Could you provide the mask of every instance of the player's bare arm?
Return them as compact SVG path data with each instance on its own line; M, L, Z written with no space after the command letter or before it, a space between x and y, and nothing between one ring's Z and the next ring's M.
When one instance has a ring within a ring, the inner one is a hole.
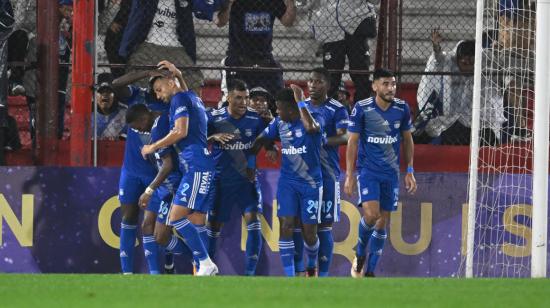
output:
M299 106L300 118L305 129L307 133L312 134L320 132L320 126L318 122L314 119L309 111L305 106L304 99L305 101L305 96L302 89L298 86L292 83L290 86L294 93L294 97L296 101ZM300 106L300 104L304 104L304 106Z
M359 133L349 133L348 136L349 136L347 144L346 155L346 163L347 169L345 183L344 188L344 192L349 195L352 195L356 191L357 181L354 175L354 171L356 168L356 162L358 149L359 139Z
M414 148L414 144L411 131L402 131L403 143L403 147L404 157L407 168L407 172L405 176L405 185L406 189L409 194L413 194L417 191L417 186L416 181L414 176L413 161Z
M170 146L176 143L187 136L189 119L188 117L180 117L175 121L174 128L165 137L150 145L146 145L142 147L141 154L145 159L146 155L154 153L157 150L164 147Z
M172 159L171 155L167 154L162 159L162 165L156 176L152 182L151 182L147 188L142 194L139 199L138 205L145 210L153 193L167 178L171 172L174 167L174 163Z

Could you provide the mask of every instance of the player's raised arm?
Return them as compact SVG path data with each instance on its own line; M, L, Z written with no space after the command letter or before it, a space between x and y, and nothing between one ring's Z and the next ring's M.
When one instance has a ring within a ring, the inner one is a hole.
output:
M298 105L300 116L301 121L307 133L312 134L320 132L321 128L320 124L315 120L309 111L305 102L304 103L305 97L303 91L300 87L292 83L290 86L294 93L294 97Z
M417 186L416 181L414 175L413 161L414 149L414 144L411 131L407 130L402 132L403 142L403 147L404 157L407 168L407 172L405 178L405 186L408 193L413 194L417 191Z
M128 86L136 82L145 78L149 78L159 76L167 76L169 72L165 71L158 70L147 70L143 71L131 72L120 77L116 79L112 82L112 87L115 94L119 99L123 100L129 98L131 95L131 91Z

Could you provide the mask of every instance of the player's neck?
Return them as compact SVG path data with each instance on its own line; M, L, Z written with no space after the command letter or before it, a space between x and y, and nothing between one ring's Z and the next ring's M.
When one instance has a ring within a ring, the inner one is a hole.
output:
M384 111L388 109L391 105L392 101L389 101L389 102L378 96L376 96L375 99L375 101L379 108Z
M232 111L232 109L228 107L227 108L228 114L233 118L237 120L243 117L244 115L245 114L240 115L236 112Z
M326 95L321 99L319 99L319 100L312 97L310 97L310 100L313 105L318 106L319 106L325 103L328 98L328 96Z

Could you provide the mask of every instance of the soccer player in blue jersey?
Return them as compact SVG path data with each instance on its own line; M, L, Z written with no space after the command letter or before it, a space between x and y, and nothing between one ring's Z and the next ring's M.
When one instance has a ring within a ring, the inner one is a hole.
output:
M413 194L417 189L413 166L413 153L414 147L411 130L410 110L406 102L395 98L396 82L394 73L386 69L377 69L373 76L373 89L377 96L357 102L351 114L348 128L349 140L346 154L347 170L344 189L347 194L351 195L358 185L359 198L363 213L359 226L358 241L356 248L356 256L351 267L351 275L356 278L364 276L373 277L377 263L382 253L383 246L387 235L385 230L390 218L390 213L396 210L399 192L399 165L400 145L403 141L403 150L407 170L404 181L407 192ZM368 260L366 254L367 244L369 249ZM357 169L357 179L354 173ZM366 271L364 267L367 261Z
M158 171L156 176L139 198L139 206L145 210L144 221L157 220L154 224L154 236L144 237L144 245L148 250L147 260L150 269L158 265L158 252L156 248L155 242L166 248L166 253L183 254L191 255L189 249L171 232L172 228L166 225L172 199L181 180L182 175L177 164L178 160L175 150L171 147L167 147L157 150L154 154L154 165ZM169 120L167 112L158 112L150 111L144 104L136 104L129 108L126 117L127 124L134 130L144 133L150 133L151 139L150 143L153 143L161 139L169 133ZM174 272L174 262L165 266L165 272L170 273ZM147 209L148 205L150 209L157 209L156 213Z
M120 256L122 271L125 275L133 273L133 267L134 245L136 241L139 210L138 201L140 196L154 179L157 172L152 164L142 158L140 152L142 145L150 143L150 134L139 132L133 129L128 129L122 168L119 183L119 199L121 204L122 218L120 236ZM168 111L169 105L157 100L154 94L147 89L136 87L132 83L144 78L149 78L162 75L158 70L140 72L127 74L113 81L113 89L118 98L129 106L141 103L146 104L149 109L160 111ZM144 236L144 242L153 243L144 248L146 256L151 256L150 251L151 247L154 243L151 239L154 229L154 219L145 219L142 223L142 232ZM150 273L158 273L158 268L150 268ZM154 207L149 210L155 212ZM147 259L152 261L152 256Z
M330 75L327 69L323 68L314 68L310 74L308 82L308 88L310 96L306 102L311 113L320 115L323 119L323 131L326 139L326 143L320 150L320 155L323 179L323 196L321 210L321 223L318 228L318 234L320 243L319 254L318 274L321 278L328 275L331 262L334 244L332 233L332 224L339 221L340 209L340 170L338 146L347 144L347 128L349 117L346 107L334 99L328 97L327 94L330 87ZM308 276L314 275L314 269L310 263L307 269Z
M293 231L295 227L295 221L298 217L302 221L303 229L304 246L309 259L315 263L318 257L319 241L317 234L317 225L320 221L320 215L322 195L323 190L320 157L320 149L323 143L322 128L322 119L316 115L312 115L308 110L307 105L303 100L303 93L299 87L292 85L292 89L283 89L277 94L276 103L279 116L271 122L255 141L251 152L257 153L263 144L277 139L281 139L282 149L282 166L277 191L277 200L278 206L277 215L280 221L280 228L279 249L284 271L287 276L295 276L295 269L294 258L295 250L293 238ZM297 104L294 94L301 98Z
M248 235L246 244L245 275L254 275L262 244L261 231L261 225L258 215L262 214L261 193L255 172L256 166L256 156L250 150L255 139L266 128L266 123L257 112L247 107L248 90L245 83L239 80L233 80L228 90L228 106L213 110L209 112L209 141L213 142L212 154L217 164L216 195L214 206L209 213L208 219L209 249L209 255L213 257L216 247L216 241L219 236L223 224L229 221L232 208L237 206L246 222Z
M207 147L207 115L202 102L193 91L188 90L185 85L179 86L173 77L160 77L155 80L153 87L158 98L170 104L170 132L164 138L142 148L141 153L145 157L161 148L173 145L178 153L180 169L184 174L172 203L172 207L169 214L169 224L184 238L187 245L192 251L199 264L199 269L196 274L200 276L216 275L219 271L208 255L206 245L208 241L205 224L211 193L212 182L215 171L215 165Z

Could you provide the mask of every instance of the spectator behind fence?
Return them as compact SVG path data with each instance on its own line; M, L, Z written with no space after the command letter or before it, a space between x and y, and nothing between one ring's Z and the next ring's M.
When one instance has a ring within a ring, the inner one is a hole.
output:
M338 88L336 95L336 100L343 104L346 108L348 112L348 114L350 114L354 105L352 101L351 100L351 95L350 93L345 86L345 82L341 81Z
M280 64L275 60L272 51L273 30L275 18L279 19L282 24L287 27L292 26L296 18L296 8L294 0L229 0L217 15L216 24L221 28L229 22L229 43L226 58L221 62L226 66L281 68ZM251 87L262 87L269 91L271 95L283 88L283 76L282 71L256 72L237 70L227 70L222 72L222 91L227 94L227 85L231 79L240 79L244 81Z
M144 65L153 65L163 60L167 60L179 67L191 66L195 65L197 59L196 48L196 39L193 20L194 6L201 4L211 10L217 10L218 1L196 0L194 5L190 0L158 0L142 1L134 0L132 6L127 25L125 29L119 51L119 56L127 57L129 66ZM203 79L203 74L197 69L183 69L183 74L189 88L199 94ZM210 19L212 14L197 14L198 18ZM146 86L142 81L141 86Z
M258 112L258 113L268 124L273 118L273 114L275 114L276 107L274 103L273 98L269 92L265 89L261 87L255 87L250 90L250 98L248 102L249 106L250 107Z
M376 37L376 21L377 17L374 6L380 0L318 0L316 5L312 6L310 21L316 41L322 43L323 66L330 70L344 70L345 62L347 56L350 70L369 70L370 62L370 53L367 39ZM358 101L367 98L371 92L371 82L368 74L350 74L356 89L354 101ZM331 87L328 93L330 97L337 98L338 87L342 78L342 73L331 73Z
M126 138L126 131L127 129L125 121L127 107L120 104L118 99L115 95L112 85L113 78L111 74L107 73L103 73L98 76L96 86L96 94L95 99L97 106L97 112L95 122L92 114L92 131L94 128L94 124L97 123L97 136L98 140L117 140Z
M15 20L14 19L14 14L12 6L9 0L0 0L0 165L5 165L4 149L7 144L7 132L9 128L7 109L8 108L7 103L8 80L7 71L7 40L13 28Z
M475 47L475 40L464 40L459 42L451 52L443 52L441 48L442 37L438 30L432 30L433 52L428 61L425 72L443 72L442 75L423 75L418 88L417 99L420 111L415 121L415 141L419 143L427 143L431 142L449 145L466 145L470 144L473 90L473 78ZM495 144L500 137L500 132L504 119L502 105L502 97L489 85L485 86L481 97L487 97L491 100L486 102L481 113L481 137L488 144Z
M60 63L71 63L71 58L72 38L73 4L73 0L59 0L60 21L59 24L59 59ZM59 140L63 137L65 108L67 100L67 91L70 72L70 67L66 65L59 65L58 88L58 119L57 136Z
M132 0L103 0L99 2L99 10L100 14L99 19L99 33L105 34L104 48L106 52L107 58L110 64L126 64L127 60L125 57L121 57L118 53L126 24L127 24L132 4ZM111 72L115 78L122 76L125 73L125 69L121 67L111 67Z

